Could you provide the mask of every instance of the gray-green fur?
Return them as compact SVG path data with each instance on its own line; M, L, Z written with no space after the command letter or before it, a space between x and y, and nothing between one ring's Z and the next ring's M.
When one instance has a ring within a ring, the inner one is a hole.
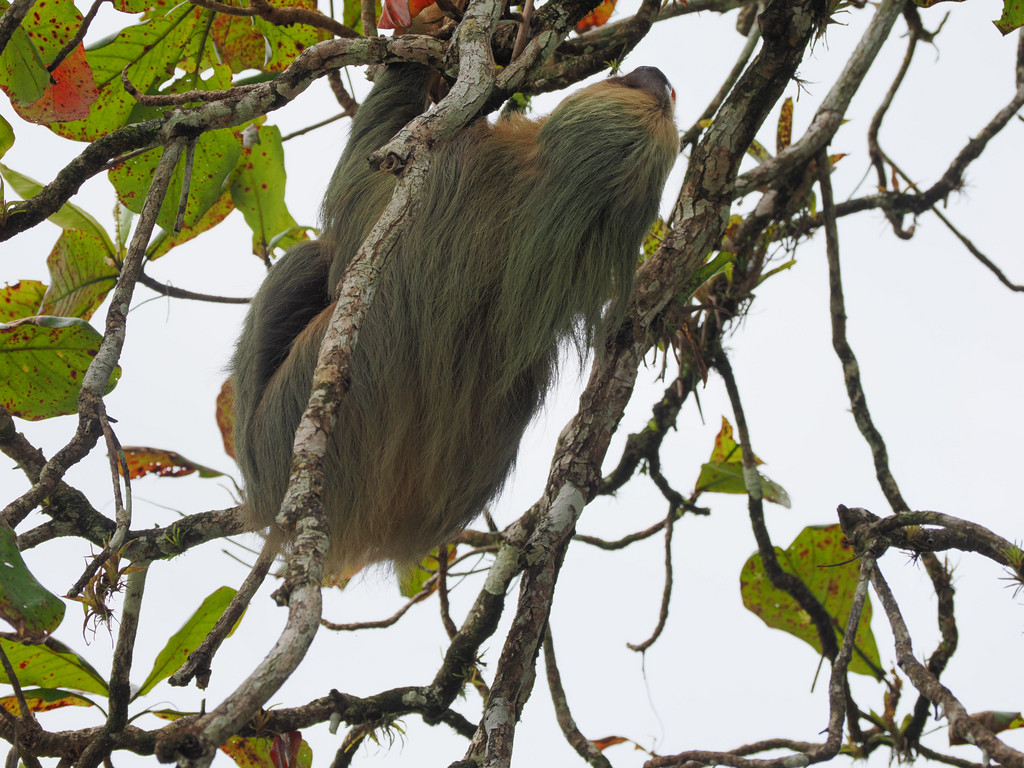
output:
M590 341L605 302L615 294L621 306L630 289L640 243L656 214L663 185L678 150L670 103L648 75L608 80L569 97L543 122L516 118L490 125L482 119L438 147L424 192L424 206L380 276L377 295L363 325L351 367L351 388L343 400L330 451L325 503L333 535L328 567L338 572L377 560L412 561L460 531L500 489L514 462L520 438L550 384L560 340ZM354 120L352 134L326 194L321 242L297 247L275 266L254 300L233 363L236 391L236 451L247 485L247 507L254 526L271 525L285 491L294 432L307 401L318 349L330 314L329 300L348 263L392 194L393 176L371 172L366 159L425 106L427 71L416 65L386 68Z

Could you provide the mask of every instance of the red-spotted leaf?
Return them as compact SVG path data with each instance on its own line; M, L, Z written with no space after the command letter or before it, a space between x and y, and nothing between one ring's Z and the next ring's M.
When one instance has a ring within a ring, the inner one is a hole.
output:
M53 80L41 98L29 105L18 110L20 116L24 119L41 124L58 123L81 119L87 117L91 106L98 96L98 91L91 68L87 61L84 46L79 44L52 73Z
M236 593L235 589L223 586L208 596L193 615L185 623L168 641L157 657L150 673L140 687L135 696L145 695L159 682L169 677L184 663L188 656L203 640L223 613Z
M0 56L0 87L10 96L14 107L24 119L42 123L51 123L60 111L68 116L81 107L81 101L95 98L95 83L80 47L51 74L47 68L80 28L83 18L71 0L36 0L30 12L24 18ZM0 0L0 12L8 7L6 0Z
M852 549L845 540L839 524L806 527L785 551L775 547L776 556L783 570L800 578L833 618L837 639L842 639L859 576L860 568ZM768 626L786 631L805 641L820 654L822 650L817 630L808 613L787 593L773 586L767 577L760 554L756 553L748 559L741 572L740 587L744 606L762 619ZM849 666L850 671L878 677L881 664L876 643L870 628L872 611L870 601L866 599L855 640L856 649Z
M0 288L0 323L4 323L38 314L47 286L42 282L31 280L22 280L16 283Z
M0 616L14 627L19 637L38 641L52 633L62 621L65 611L65 604L42 586L28 569L18 549L14 532L6 523L0 526Z
M196 473L205 478L223 476L222 472L194 462L176 452L155 448L139 446L125 446L123 450L127 461L130 479L135 479L151 474L163 477L180 477Z
M225 180L235 168L241 153L241 142L235 130L223 129L204 133L197 141L193 161L193 172L188 192L184 225L195 228L210 209L217 205L224 191ZM109 178L117 192L119 201L132 212L140 213L152 183L154 173L163 149L155 149L120 164L110 171ZM160 227L169 232L174 229L178 211L186 159L182 157L178 164L157 218Z
M288 211L284 199L286 176L284 165L284 155L280 131L276 126L261 126L258 131L258 143L244 149L242 156L230 179L230 191L235 205L243 214L253 233L253 252L258 255L269 254L272 240L277 247L285 249L307 238ZM283 232L293 232L285 237L278 237Z
M32 688L23 691L27 706L31 712L42 712L72 706L87 707L96 706L92 701L73 692L59 689ZM0 697L0 706L16 716L21 716L20 706L15 696Z
M993 22L999 31L1004 35L1008 34L1016 29L1024 27L1024 6L1017 0L1004 0L1004 5L1002 14L1000 18Z
M82 377L97 352L102 336L85 321L75 318L41 316L27 318L0 325L0 403L12 414L28 420L38 420L76 412ZM112 390L121 375L121 367L115 366L104 393Z
M108 696L108 688L106 682L94 668L65 645L50 637L43 644L26 645L0 637L0 644L8 657L22 686L36 686L49 689L65 688ZM0 668L0 682L9 682L5 674Z
M41 98L50 84L50 75L42 58L30 35L22 25L15 28L6 46L0 53L0 87L8 96L14 105L27 106ZM0 0L0 15L10 6L6 0Z
M287 68L302 51L315 44L332 36L325 30L303 24L296 24L288 26L279 25L257 17L252 20L253 29L263 37L267 58L258 69L269 72L280 72ZM289 0L271 3L283 7L302 8L311 11L316 11L316 3L312 0Z
M43 314L66 317L78 317L87 321L103 301L110 290L114 288L119 273L105 241L83 230L65 229L58 239L47 259L51 282L44 298L41 310Z
M144 23L129 24L113 37L87 50L86 57L99 90L98 96L91 106L87 117L69 122L52 124L51 130L67 138L82 141L93 141L124 125L160 116L164 108L144 107L125 91L120 78L124 69L130 81L141 93L160 93L160 88L176 70L205 72L215 69L218 63L212 41L208 38L208 28L211 14L186 3L173 5L164 15L155 14ZM191 87L203 87L201 78Z
M151 261L161 257L175 247L188 241L217 225L235 209L229 191L225 190L218 199L203 215L199 221L191 225L186 222L181 231L177 233L160 230L152 240L147 250L147 259Z

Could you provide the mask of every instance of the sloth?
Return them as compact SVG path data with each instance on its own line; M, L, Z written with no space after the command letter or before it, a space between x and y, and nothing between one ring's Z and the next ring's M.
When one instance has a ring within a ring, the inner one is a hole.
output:
M619 317L629 295L642 241L656 216L663 187L678 152L673 89L659 69L642 66L627 75L609 78L567 97L548 117L535 121L516 114L490 123L481 117L453 138L436 144L419 211L381 271L374 301L366 315L350 365L351 386L340 405L325 461L324 504L330 531L327 573L350 573L371 562L413 563L460 532L500 490L514 464L521 437L551 384L561 343L571 341L584 351L600 333L604 307ZM386 66L353 121L350 137L325 194L320 239L293 247L271 270L252 301L231 365L235 391L235 446L246 489L245 514L252 528L273 527L287 486L294 434L308 401L314 368L343 273L392 195L395 176L371 170L367 159L426 107L430 70L417 64Z

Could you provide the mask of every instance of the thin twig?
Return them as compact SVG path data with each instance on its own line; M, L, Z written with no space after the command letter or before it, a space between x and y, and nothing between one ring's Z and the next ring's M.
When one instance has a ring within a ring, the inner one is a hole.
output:
M343 114L349 114L354 116L358 110L359 104L349 93L341 79L341 70L336 69L331 71L327 75L327 79L332 91L343 110Z
M303 24L328 31L340 38L354 38L361 37L358 33L334 19L314 10L297 7L285 7L273 6L264 1L252 0L249 7L237 7L211 0L189 0L193 5L227 15L247 17L259 17L275 25L284 26L295 24Z
M95 18L100 7L106 0L94 0L91 6L75 34L62 48L47 67L47 71L51 73L55 71L71 52L75 50L83 41L91 23Z
M139 274L138 282L156 292L169 297L215 303L230 304L250 304L251 298L247 297L228 297L198 293L160 282L143 272Z
M196 140L189 140L186 146L184 167L183 172L183 178L180 190L178 209L173 230L175 234L180 234L184 226L184 222L193 172L196 144Z
M921 694L940 707L949 722L950 732L983 750L986 756L985 764L992 760L1008 768L1021 768L1024 764L1024 753L1007 746L979 721L971 717L963 705L948 688L941 684L914 655L911 638L895 598L877 566L871 574L871 582L875 592L879 598L893 633L898 664Z
M959 636L954 614L954 597L955 591L952 585L952 573L948 563L940 564L936 556L927 552L922 561L931 580L937 597L937 621L941 636L941 641L928 660L928 669L936 678L940 677L957 647ZM904 738L912 747L920 747L919 741L931 710L930 701L924 695L920 695L914 707L912 720L904 730Z
M763 498L761 479L754 462L754 455L736 382L728 359L723 351L713 364L723 378L733 411L740 444L742 451L743 475L748 497L748 509L752 528L766 574L772 585L792 596L808 614L815 626L824 657L834 661L839 651L832 617L822 604L799 577L782 569L764 521Z
M191 652L185 662L167 681L173 686L186 686L191 679L195 678L200 689L206 689L212 672L210 664L219 647L238 622L265 578L277 554L277 549L268 539L243 583L217 622L197 648Z
M1024 285L1013 283L997 265L988 258L959 230L949 220L937 207L933 206L931 210L943 223L961 242L973 256L994 274L998 280L1011 290L1017 292L1024 292Z
M846 334L846 317L839 258L838 234L835 213L835 207L830 180L830 166L826 150L823 146L818 155L819 184L822 192L822 209L826 238L826 251L829 273L830 305L833 347L842 364L844 379L854 418L872 453L876 474L879 484L893 511L898 512L909 509L890 470L887 451L884 440L874 424L867 406L866 399L860 377L859 366Z
M412 597L394 614L384 619L362 622L358 622L343 624L331 622L321 618L320 622L322 626L335 631L355 631L365 629L377 629L389 627L396 623L416 604L424 600L432 594L437 577L436 573L426 581L420 591Z
M513 49L511 58L513 61L517 59L524 49L529 38L530 29L534 8L534 0L525 0L522 11L522 16Z
M548 626L543 643L543 651L547 680L558 723L568 743L592 768L612 768L611 763L596 746L581 733L572 717L557 665L551 632Z
M624 548L632 544L650 537L663 529L667 522L663 519L644 530L630 534L618 540L609 541L584 534L576 534L572 537L575 540L592 545L605 550L616 550Z
M654 630L648 638L639 644L627 643L627 647L633 651L644 652L655 643L663 631L667 621L673 584L673 574L672 541L675 521L679 512L676 506L670 504L668 513L664 519L665 539L665 553L664 560L665 578L658 621Z
M882 121L905 78L913 58L920 35L918 28L910 25L907 49L901 66L888 90L872 118L867 135L869 160L876 171L879 190L884 190L888 188L884 165L884 156L878 141L878 135ZM910 239L914 230L905 230L902 226L901 217L895 212L883 209L893 228L895 234L902 239Z
M365 37L375 37L379 34L376 23L375 6L374 0L360 0L360 19L362 27L362 32Z
M449 639L454 638L458 631L450 613L448 582L448 544L442 546L443 553L438 556L437 586L439 598L441 620Z
M352 116L354 114L347 111L342 112L318 122L292 132L282 137L282 142L304 135L318 129L334 123L341 119Z

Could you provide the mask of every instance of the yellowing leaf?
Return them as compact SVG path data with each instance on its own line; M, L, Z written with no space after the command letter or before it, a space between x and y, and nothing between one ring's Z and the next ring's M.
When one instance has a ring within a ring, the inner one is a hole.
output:
M188 459L177 452L154 448L138 446L124 446L124 451L128 465L130 479L135 479L150 474L154 474L163 477L179 477L198 472L199 476L205 478L223 476L222 472L199 464Z

